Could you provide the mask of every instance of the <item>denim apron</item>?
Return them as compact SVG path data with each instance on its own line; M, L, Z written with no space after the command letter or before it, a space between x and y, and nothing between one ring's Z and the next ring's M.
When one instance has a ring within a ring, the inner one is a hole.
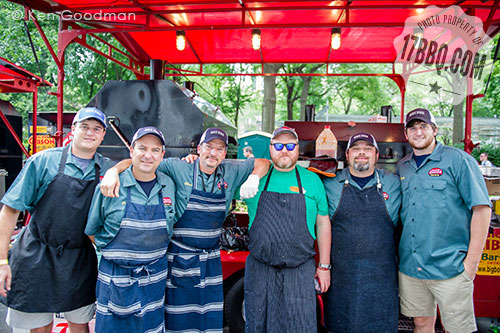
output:
M399 309L398 296L397 266L394 235L394 226L386 207L381 184L377 170L376 172L377 185L360 190L349 184L349 179L345 181L338 207L332 219L332 249L331 253L332 273L331 285L324 298L325 304L325 316L328 332L350 333L365 332L398 332L398 313Z
M152 205L135 204L131 200L131 188L127 192L125 213L118 232L111 242L101 249L102 256L99 266L97 289L96 333L122 332L164 332L164 318L163 311L167 272L167 258L166 254L169 240L165 210L163 203L161 189L158 194L159 203Z
M300 178L297 168L295 170L299 193L280 193L266 191L272 175L273 168L269 173L266 183L260 196L254 221L250 229L250 241L249 246L250 254L247 259L245 273L245 305L246 333L263 332L295 332L300 333L317 331L315 290L314 285L315 266L314 255L314 241L307 227L306 205Z
M222 270L220 256L220 240L221 228L226 215L226 206L224 180L220 181L222 193L218 194L207 192L204 185L203 191L197 189L197 183L199 168L199 160L194 164L193 189L184 213L174 226L173 236L168 249L168 277L165 310L166 332L223 332L223 299Z
M95 302L95 287L97 275L97 259L94 248L88 237L84 233L89 208L95 188L100 178L100 167L95 163L95 180L85 180L66 175L64 171L70 146L66 146L63 150L57 175L53 179L35 208L29 225L24 230L10 252L10 262L12 273L12 287L7 296L7 302L9 307L20 311L34 313L41 312L64 312L71 311Z

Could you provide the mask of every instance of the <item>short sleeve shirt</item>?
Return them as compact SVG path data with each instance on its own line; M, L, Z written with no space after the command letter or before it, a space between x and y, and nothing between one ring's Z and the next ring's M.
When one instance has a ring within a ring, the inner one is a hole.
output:
M206 191L217 194L221 193L221 186L225 186L226 208L226 213L229 212L232 199L237 189L248 177L252 173L254 165L254 159L246 160L224 160L218 167L214 174L208 175L202 172L198 172L198 180L197 182L198 190L203 190L202 185L204 182ZM191 164L177 158L168 158L161 161L158 171L164 173L173 179L177 189L176 202L176 219L178 220L183 214L185 210L192 191L193 186L194 164Z
M167 226L170 236L172 236L175 212L175 185L171 178L161 173L157 173L157 180L148 197L142 188L135 179L130 167L119 175L121 185L119 191L119 197L110 198L102 195L99 187L96 188L90 209L87 224L85 231L86 235L94 235L96 247L101 250L104 247L115 237L119 230L121 222L124 216L125 212L127 193L130 188L132 202L141 205L156 205L160 202L159 194L160 190L165 212Z
M30 157L23 168L1 200L2 204L21 211L27 210L32 212L40 200L55 176L57 175L62 154L63 148L59 147L42 151L35 154ZM70 144L68 155L65 166L64 174L77 178L85 180L91 180L95 179L95 164L99 165L100 169L100 175L103 176L106 170L116 164L111 160L104 157L98 153L95 153L93 159L86 169L82 170L71 154L72 144Z
M400 261L400 271L409 276L422 279L447 279L458 275L464 270L463 261L467 253L470 239L470 227L473 207L479 205L486 205L491 206L485 183L475 159L463 151L437 143L434 150L417 169L412 153L403 158L398 164L397 168L401 182L403 198L401 217L403 224L403 230L399 247Z
M299 172L300 179L305 193L307 224L308 229L312 237L316 239L315 227L316 223L317 215L325 216L328 215L328 206L325 191L322 183L318 175L298 165L296 167ZM272 192L285 193L298 193L299 191L295 170L284 172L274 169L271 176L267 190ZM250 219L249 226L251 226L255 217L259 200L269 174L260 179L258 194L252 198L244 200L248 207L249 219Z
M376 169L375 172L379 176L382 187L382 194L385 200L385 204L390 217L395 226L398 222L399 218L399 212L401 204L401 188L398 176L381 169ZM332 218L336 211L340 200L344 184L346 179L348 180L350 185L355 187L361 190L360 186L352 179L348 168L343 169L336 177L323 179L326 193L328 199L329 213L330 218ZM376 186L377 178L376 174L364 187L364 189Z

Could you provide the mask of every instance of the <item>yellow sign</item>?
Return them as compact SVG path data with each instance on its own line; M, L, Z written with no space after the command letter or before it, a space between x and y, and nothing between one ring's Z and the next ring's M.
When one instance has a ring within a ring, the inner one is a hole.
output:
M500 276L500 235L489 234L483 251L479 265L477 274L480 275L496 276Z
M48 135L37 135L36 150L37 152L51 148L54 148L56 145L55 138L51 137ZM33 136L28 137L28 142L30 146L30 154L33 154Z
M40 133L47 133L47 126L37 126L37 134ZM30 133L33 133L33 126L30 126Z

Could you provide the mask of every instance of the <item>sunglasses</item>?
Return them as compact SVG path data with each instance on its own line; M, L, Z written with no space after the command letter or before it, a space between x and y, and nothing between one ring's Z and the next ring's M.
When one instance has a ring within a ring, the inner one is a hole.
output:
M273 145L275 150L277 151L281 151L286 145L286 149L289 151L293 151L297 145L296 143L289 143L285 144L281 143L275 143L271 145Z

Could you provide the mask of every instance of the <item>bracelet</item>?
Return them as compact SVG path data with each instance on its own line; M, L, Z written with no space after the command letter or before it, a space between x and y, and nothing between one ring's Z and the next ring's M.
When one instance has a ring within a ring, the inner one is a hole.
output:
M318 266L319 269L330 270L331 268L331 264L325 264L319 263Z
M4 265L8 265L8 259L4 259L0 260L0 266Z

